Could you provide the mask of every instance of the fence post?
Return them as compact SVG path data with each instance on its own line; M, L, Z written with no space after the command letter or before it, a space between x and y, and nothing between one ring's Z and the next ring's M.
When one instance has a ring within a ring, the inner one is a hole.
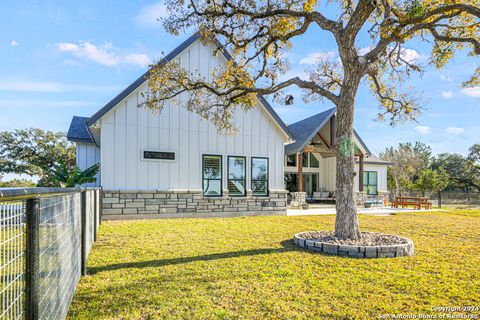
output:
M27 199L25 208L26 210L26 262L25 289L26 300L25 302L26 320L37 320L39 317L39 254L40 250L39 245L39 233L40 211L40 200L37 198L33 199Z
M86 190L82 190L81 193L81 276L86 275L86 249L87 245L86 230L86 213L87 209L86 198Z
M103 208L103 196L102 198L103 189L101 188L100 187L98 191L99 197L99 224L100 226L102 222Z
M438 191L438 203L440 209L442 206L442 195L441 191Z
M94 241L98 240L97 239L98 218L97 220L98 209L97 207L98 201L98 193L96 189L93 190L94 200L94 237Z

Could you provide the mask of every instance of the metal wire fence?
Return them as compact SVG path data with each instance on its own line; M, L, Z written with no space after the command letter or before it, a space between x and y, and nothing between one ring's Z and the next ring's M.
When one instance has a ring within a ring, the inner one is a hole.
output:
M1 281L0 288L1 302L2 306L1 319L23 319L24 315L25 279L25 206L23 201L14 201L12 202L0 203L0 213L1 217L0 224L1 229L0 242L0 273Z
M100 219L100 189L57 189L31 188L33 189L0 190L1 239L0 246L1 304L2 302L1 319L65 319L80 276L86 273L86 260L95 239Z
M389 195L389 201L393 201L396 196L405 196L422 197L426 197L432 202L434 206L472 206L476 207L480 206L480 192L462 191L423 191L425 192L414 190L401 190L398 195L392 191Z

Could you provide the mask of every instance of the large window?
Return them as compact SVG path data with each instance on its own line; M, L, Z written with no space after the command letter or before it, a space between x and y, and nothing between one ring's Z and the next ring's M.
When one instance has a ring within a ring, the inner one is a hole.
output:
M230 196L246 196L246 158L237 156L228 156L228 188Z
M308 167L308 157L309 153L305 152L303 153L302 154L302 166L304 167Z
M268 158L259 158L251 157L251 176L252 194L255 196L268 196Z
M287 166L291 166L296 167L297 163L297 154L293 154L291 155L287 155Z
M310 167L313 168L319 168L319 162L317 158L316 158L314 154L311 153L309 154L310 158Z
M216 155L203 155L202 163L203 179L203 192L204 196L222 196L222 156Z
M363 174L363 191L367 193L369 195L374 195L378 194L378 187L377 189L378 183L377 172L373 171L364 171Z

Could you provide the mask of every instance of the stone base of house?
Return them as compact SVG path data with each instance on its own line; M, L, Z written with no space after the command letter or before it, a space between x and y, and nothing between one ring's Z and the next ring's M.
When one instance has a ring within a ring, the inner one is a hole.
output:
M270 190L269 196L263 197L256 197L252 196L252 192L248 189L246 197L232 197L228 196L228 190L224 190L224 195L221 197L204 197L201 190L173 190L169 191L149 190L104 190L102 194L102 219L133 219L166 218L211 217L225 217L259 215L286 215L287 205L287 197L288 191L282 190Z

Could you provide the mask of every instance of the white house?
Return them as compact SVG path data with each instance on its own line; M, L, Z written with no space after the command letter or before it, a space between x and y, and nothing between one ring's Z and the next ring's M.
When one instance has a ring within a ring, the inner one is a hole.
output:
M148 217L161 215L165 217L264 214L286 214L287 194L285 187L285 174L293 174L290 161L285 162L285 155L305 153L314 146L316 138L306 140L299 144L299 131L295 130L295 124L287 127L269 104L262 96L258 96L258 107L247 112L239 111L234 115L234 123L238 131L235 135L224 136L208 121L178 105L168 104L159 114L139 107L142 101L142 94L148 91L148 71L91 117L74 117L66 137L77 144L77 163L82 170L100 161L101 167L96 185L103 187L103 214L112 218ZM166 56L161 64L174 60L190 71L197 70L208 78L215 68L227 62L230 58L227 53L214 55L215 43L202 43L196 33ZM334 162L330 152L311 155L309 164L315 166L315 156L319 163L317 168L307 166L303 171L312 182L306 184L305 191L324 190L333 190ZM371 154L361 141L360 146L362 154ZM378 178L386 177L381 166ZM318 176L309 176L310 172L318 171ZM320 131L329 129L322 124ZM385 186L378 182L378 190Z

